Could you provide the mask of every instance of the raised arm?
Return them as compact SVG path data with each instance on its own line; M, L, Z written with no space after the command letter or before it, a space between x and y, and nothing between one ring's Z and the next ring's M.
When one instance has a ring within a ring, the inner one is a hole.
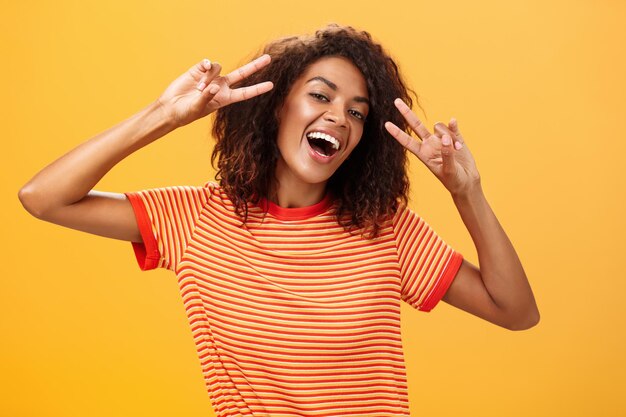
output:
M44 168L20 189L18 196L26 210L37 218L74 229L112 238L138 242L142 241L131 205L124 194L99 192L92 189L104 175L125 157L158 139L175 129L207 115L223 106L259 95L271 90L273 84L266 82L243 88L231 90L230 86L270 63L270 56L264 55L224 76L219 75L221 67L206 60L195 65L174 81L156 101L128 119L88 140Z
M473 240L478 254L480 269L465 260L443 299L452 305L493 323L511 330L527 329L537 324L540 316L533 293L520 261L512 244L488 203L481 186L480 176L473 158L458 128L457 122L453 119L448 126L438 122L433 133L429 131L405 103L397 99L395 104L419 139L412 137L392 123L387 121L386 127L390 134L425 164L450 192L457 209Z

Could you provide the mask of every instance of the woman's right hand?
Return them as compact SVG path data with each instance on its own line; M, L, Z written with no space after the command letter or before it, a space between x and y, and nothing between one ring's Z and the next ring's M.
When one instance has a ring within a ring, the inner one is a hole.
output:
M231 89L230 86L268 65L271 60L270 56L266 54L224 76L220 76L221 66L217 63L211 63L207 58L195 65L169 85L157 101L167 116L176 127L181 127L205 116L220 108L236 102L248 99L267 92L273 88L273 84L268 81L246 87Z

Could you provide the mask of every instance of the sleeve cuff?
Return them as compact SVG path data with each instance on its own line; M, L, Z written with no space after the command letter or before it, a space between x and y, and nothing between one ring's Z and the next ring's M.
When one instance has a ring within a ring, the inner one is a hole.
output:
M445 294L453 281L463 261L463 256L457 252L453 252L443 273L436 287L431 294L420 308L420 311L429 312L435 307Z
M136 193L125 193L130 202L134 212L139 230L142 237L143 242L131 242L134 253L139 266L142 271L154 269L158 267L161 256L159 252L157 242L153 234L150 220L144 204L140 196Z

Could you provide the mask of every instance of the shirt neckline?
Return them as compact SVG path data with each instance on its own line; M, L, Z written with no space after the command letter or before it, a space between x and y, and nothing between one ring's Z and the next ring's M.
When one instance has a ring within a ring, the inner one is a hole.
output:
M277 218L285 220L301 220L313 217L323 213L332 205L332 199L330 193L327 193L321 201L313 205L309 206L294 208L288 208L282 207L264 198L259 201L259 205L262 209L264 211L272 215Z

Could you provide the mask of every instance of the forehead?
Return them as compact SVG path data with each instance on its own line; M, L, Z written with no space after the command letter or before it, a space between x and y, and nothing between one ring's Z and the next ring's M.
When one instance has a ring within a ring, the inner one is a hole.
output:
M343 57L325 57L319 59L308 66L296 82L298 86L306 85L309 81L315 77L322 77L330 81L336 85L338 90L350 95L357 96L368 97L367 85L364 77L360 70L348 59Z

